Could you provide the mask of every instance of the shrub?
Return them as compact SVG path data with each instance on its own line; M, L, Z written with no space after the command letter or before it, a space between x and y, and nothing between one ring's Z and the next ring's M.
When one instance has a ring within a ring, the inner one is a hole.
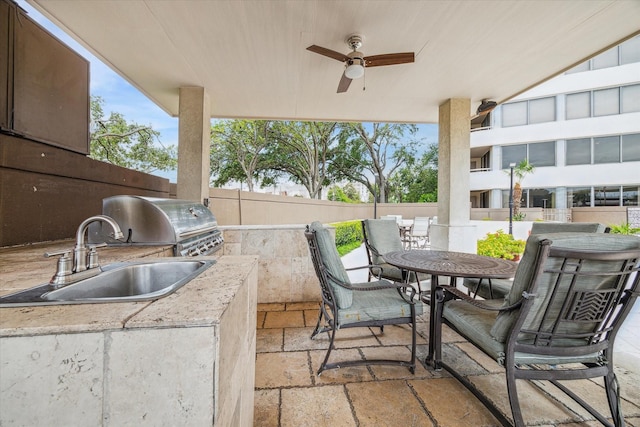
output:
M336 247L346 246L357 242L361 244L363 242L363 238L361 222L358 220L354 221L349 221L329 224L335 227L336 233L335 239L336 241Z
M610 225L610 233L615 234L635 235L640 233L640 228L636 228L632 227L629 223L623 223L625 224L615 225Z
M493 233L487 233L486 238L477 241L477 253L481 255L512 260L524 252L526 242L523 240L515 240L512 235L504 233L504 231L500 229Z

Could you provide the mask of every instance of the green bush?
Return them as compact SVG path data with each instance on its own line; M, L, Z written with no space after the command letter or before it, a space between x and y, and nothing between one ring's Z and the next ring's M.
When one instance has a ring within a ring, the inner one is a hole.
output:
M336 247L348 245L356 242L363 243L363 238L361 222L358 220L353 221L349 221L329 224L335 228L336 232L335 238L336 242Z
M613 234L619 234L632 235L639 234L640 232L640 228L636 228L632 227L629 223L622 223L624 224L616 225L610 225L610 233Z
M481 255L512 260L524 252L526 242L523 240L515 240L512 235L505 233L501 229L494 233L488 233L485 239L478 240L477 245L477 253Z

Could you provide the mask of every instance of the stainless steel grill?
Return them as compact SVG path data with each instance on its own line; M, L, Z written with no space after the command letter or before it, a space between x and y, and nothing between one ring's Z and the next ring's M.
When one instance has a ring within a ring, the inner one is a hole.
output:
M157 198L125 195L103 198L103 205L102 214L111 217L117 222L125 236L126 241L122 242L111 239L101 228L99 223L89 229L89 241L94 243L107 241L111 244L136 245L165 245L169 244L174 246L174 256L186 256L209 255L222 248L223 238L218 228L216 219L209 209L202 204L186 200Z

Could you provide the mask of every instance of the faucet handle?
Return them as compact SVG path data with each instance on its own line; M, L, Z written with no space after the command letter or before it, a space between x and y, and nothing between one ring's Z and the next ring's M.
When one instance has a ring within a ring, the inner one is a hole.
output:
M69 257L70 252L71 254L72 249L65 249L67 250L63 250L54 252L48 252L44 253L44 257L48 258L51 257L55 256L62 255L62 257Z
M73 274L72 267L72 260L70 256L71 251L70 249L56 252L48 252L43 255L48 258L54 256L61 255L57 262L57 267L55 275L51 278L50 283L56 287L66 283L67 277Z
M106 247L108 243L99 243L101 244L91 245L89 246L89 250L87 264L87 269L91 269L94 268L99 267L97 248Z

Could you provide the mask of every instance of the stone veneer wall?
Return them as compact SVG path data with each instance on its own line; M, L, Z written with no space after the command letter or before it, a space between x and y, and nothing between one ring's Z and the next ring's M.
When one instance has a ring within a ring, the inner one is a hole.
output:
M313 301L320 301L320 290L317 278L313 267L304 233L305 225L284 225L280 226L224 226L220 227L225 240L223 251L223 255L258 255L258 303L275 303Z

